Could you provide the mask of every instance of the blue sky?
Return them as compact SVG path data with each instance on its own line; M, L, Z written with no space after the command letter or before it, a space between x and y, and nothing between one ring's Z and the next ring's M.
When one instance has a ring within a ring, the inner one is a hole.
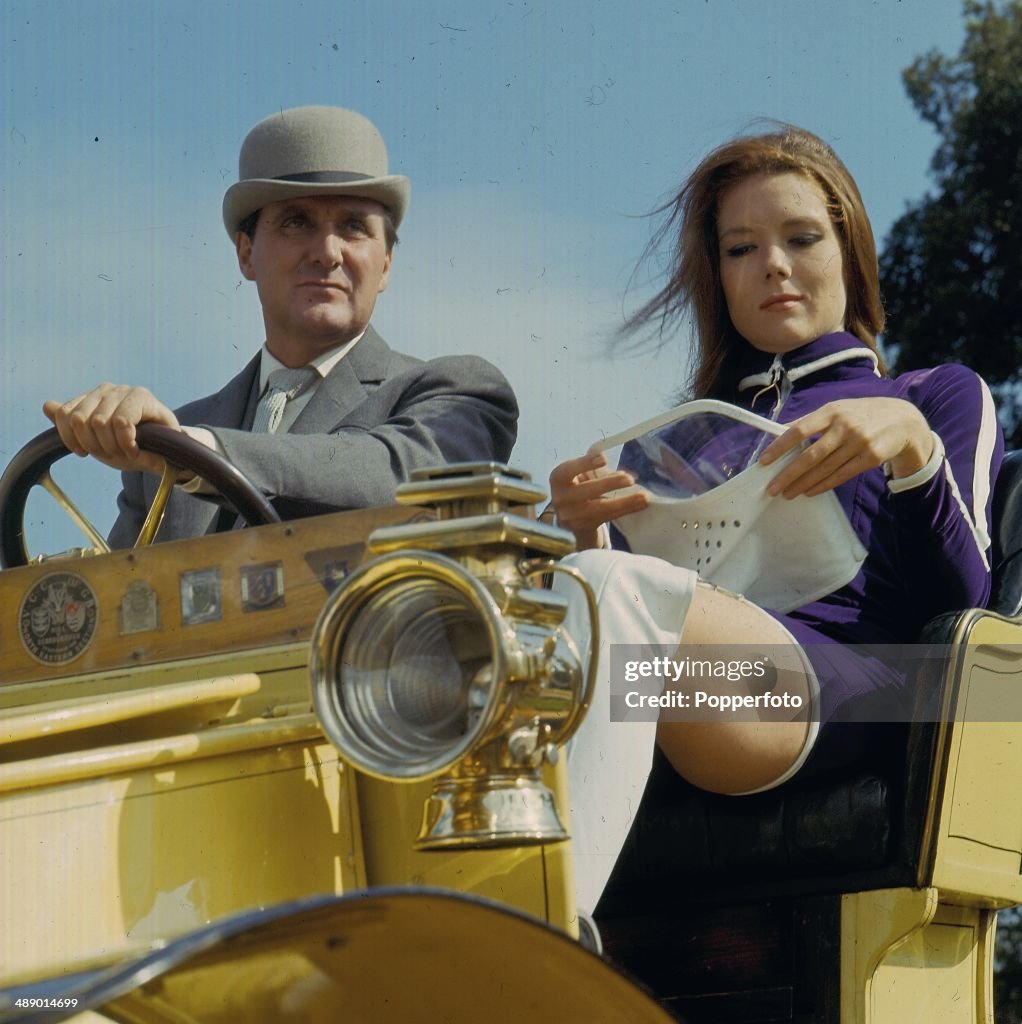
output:
M684 338L654 357L608 356L604 343L627 310L648 292L648 274L631 277L652 225L643 215L663 199L706 150L761 116L791 120L821 134L835 146L859 182L880 241L907 203L924 195L935 136L915 115L901 85L901 70L928 49L956 53L963 37L961 0L682 0L620 4L593 2L250 2L5 0L0 15L0 154L0 315L5 371L0 380L0 461L47 425L39 409L44 398L67 398L104 379L146 385L171 406L216 389L240 368L263 340L253 286L242 282L220 216L221 195L236 175L237 150L248 127L278 108L328 102L357 109L375 121L388 143L392 171L410 175L414 188L389 287L373 322L394 347L424 356L474 350L504 369L520 397L523 415L514 463L543 480L556 461L580 453L595 439L668 407L684 375ZM99 527L111 524L118 478L108 470L64 472ZM31 534L34 549L79 543L74 532L53 524ZM43 499L31 505L31 518L60 522Z

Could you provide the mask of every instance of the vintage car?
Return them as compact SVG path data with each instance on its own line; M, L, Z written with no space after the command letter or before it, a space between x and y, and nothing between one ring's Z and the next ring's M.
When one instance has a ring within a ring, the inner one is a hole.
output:
M995 609L948 616L927 639L947 646L947 657L926 666L925 707L861 763L832 777L735 800L695 792L658 761L616 875L598 910L605 951L580 930L574 902L566 775L558 751L581 721L590 700L593 673L563 623L565 600L544 586L573 539L530 514L543 492L522 475L491 463L426 471L401 489L398 506L280 523L271 505L233 467L177 434L149 425L141 443L210 480L253 528L152 546L159 518L147 523L135 550L110 552L86 523L92 549L30 562L23 530L27 495L37 483L54 493L76 521L81 517L48 475L64 448L50 431L19 452L0 481L0 979L0 1021L122 1021L640 1021L991 1021L992 943L997 909L1022 902L1022 618L1019 462L1010 458L998 487Z

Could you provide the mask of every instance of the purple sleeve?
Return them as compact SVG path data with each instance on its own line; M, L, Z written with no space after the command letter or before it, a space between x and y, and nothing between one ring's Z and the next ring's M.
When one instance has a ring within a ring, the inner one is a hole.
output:
M990 594L990 563L991 507L993 487L1005 447L988 387L974 372L960 365L947 365L902 375L897 381L901 395L919 408L943 447L943 458L936 457L927 468L902 483L891 481L893 504L898 519L899 539L909 577L918 582L920 595L927 594L934 605L942 610L984 606Z

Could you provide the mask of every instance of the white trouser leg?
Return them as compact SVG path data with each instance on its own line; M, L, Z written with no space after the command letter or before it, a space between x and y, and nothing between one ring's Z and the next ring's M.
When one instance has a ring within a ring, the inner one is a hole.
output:
M656 722L612 722L610 715L610 644L664 644L674 656L698 578L694 572L652 557L606 550L590 550L562 560L582 572L594 590L599 608L600 642L598 672L592 707L567 749L571 806L571 824L578 907L592 912L609 877L643 793L652 761L656 730ZM554 587L571 601L566 626L585 652L588 648L589 614L578 585L558 574Z

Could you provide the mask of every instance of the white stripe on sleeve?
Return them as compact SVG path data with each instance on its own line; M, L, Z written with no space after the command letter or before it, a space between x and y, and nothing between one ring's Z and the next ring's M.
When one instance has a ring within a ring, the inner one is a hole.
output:
M996 412L991 394L985 382L979 377L982 404L980 427L975 450L974 475L972 492L973 496L973 521L979 525L986 546L990 546L990 538L986 530L986 507L990 492L990 467L997 436L997 427Z

